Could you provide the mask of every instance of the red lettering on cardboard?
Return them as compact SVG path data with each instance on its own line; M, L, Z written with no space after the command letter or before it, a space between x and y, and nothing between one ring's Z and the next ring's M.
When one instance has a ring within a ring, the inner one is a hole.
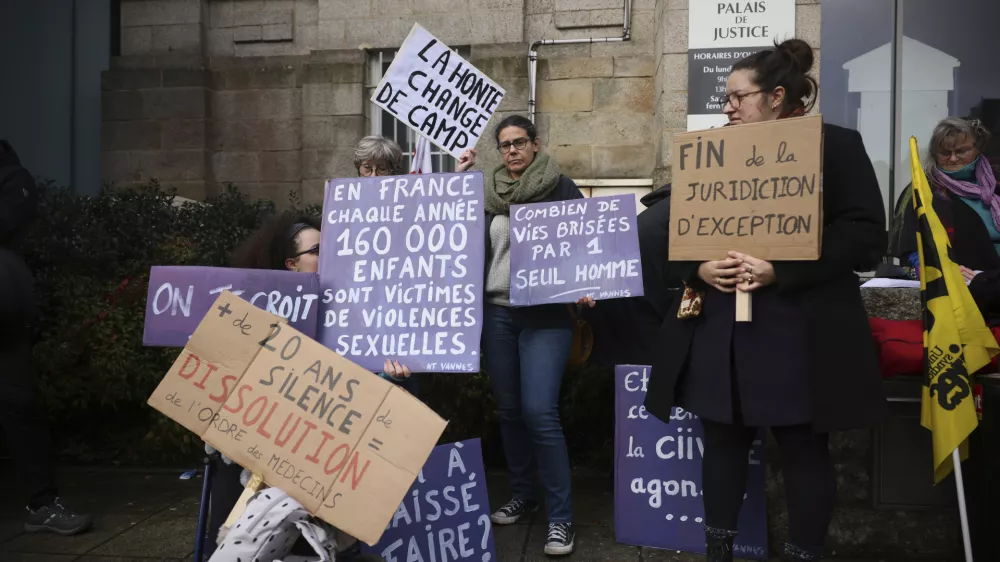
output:
M369 459L365 461L364 465L361 469L360 474L358 472L358 465L359 455L357 451L355 451L348 466L343 472L339 481L343 484L346 480L349 473L351 476L351 486L352 490L356 490L362 479L370 463Z
M350 452L350 446L346 444L341 444L329 455L325 464L324 465L324 472L328 475L334 474L343 468L347 461L347 457ZM330 469L330 461L336 456L338 452L343 450L344 451L341 459L335 467Z
M244 404L244 392L253 390L253 386L245 384L241 386L237 392L237 404L233 407L224 406L223 409L231 413L238 413L243 408Z
M209 399L214 402L221 404L225 402L230 391L229 383L239 380L235 375L226 375L221 380L222 389L218 395L210 395Z
M189 354L187 358L184 363L178 371L178 375L182 378L186 379L190 379L193 375L197 373L200 368L201 363L201 359L193 353L189 352ZM193 358L196 363L194 369L189 373L184 372L185 368L187 368Z

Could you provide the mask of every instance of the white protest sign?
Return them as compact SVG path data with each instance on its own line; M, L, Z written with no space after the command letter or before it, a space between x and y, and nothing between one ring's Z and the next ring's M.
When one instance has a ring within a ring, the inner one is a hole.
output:
M467 149L475 146L506 92L502 88L418 24L414 25L371 98L373 102L448 153L457 158Z

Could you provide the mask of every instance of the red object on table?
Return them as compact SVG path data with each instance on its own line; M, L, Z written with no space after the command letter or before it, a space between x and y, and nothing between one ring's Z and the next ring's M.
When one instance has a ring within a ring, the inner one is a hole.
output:
M910 320L904 321L869 318L870 327L879 352L881 374L885 379L898 375L918 375L923 373L923 325L921 320ZM998 359L994 358L989 366L982 371L997 372L998 366ZM992 330L995 337L1000 338L1000 327L994 327Z

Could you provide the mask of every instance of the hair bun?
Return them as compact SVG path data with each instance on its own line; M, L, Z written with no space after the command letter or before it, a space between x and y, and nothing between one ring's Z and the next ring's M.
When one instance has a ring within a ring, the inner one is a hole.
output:
M795 61L799 68L804 73L808 73L814 63L814 53L812 47L804 40L793 38L784 41L776 46L777 49L787 54Z

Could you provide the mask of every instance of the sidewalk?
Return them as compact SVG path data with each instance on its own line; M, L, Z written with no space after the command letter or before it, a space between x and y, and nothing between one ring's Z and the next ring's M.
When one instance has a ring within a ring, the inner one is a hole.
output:
M0 497L5 498L0 508L0 560L7 562L177 562L192 560L201 486L201 478L184 481L179 479L180 470L152 471L107 469L71 469L60 472L61 491L71 505L95 516L95 529L77 537L22 533L23 510L9 499L21 496L9 465L0 465ZM577 552L570 559L574 561L622 561L693 562L705 560L701 556L627 546L615 542L613 528L613 497L610 477L577 476L573 485L577 530ZM498 561L546 561L542 551L546 529L544 516L537 516L528 523L494 528ZM504 475L489 474L488 482L492 505L499 505L507 499Z

